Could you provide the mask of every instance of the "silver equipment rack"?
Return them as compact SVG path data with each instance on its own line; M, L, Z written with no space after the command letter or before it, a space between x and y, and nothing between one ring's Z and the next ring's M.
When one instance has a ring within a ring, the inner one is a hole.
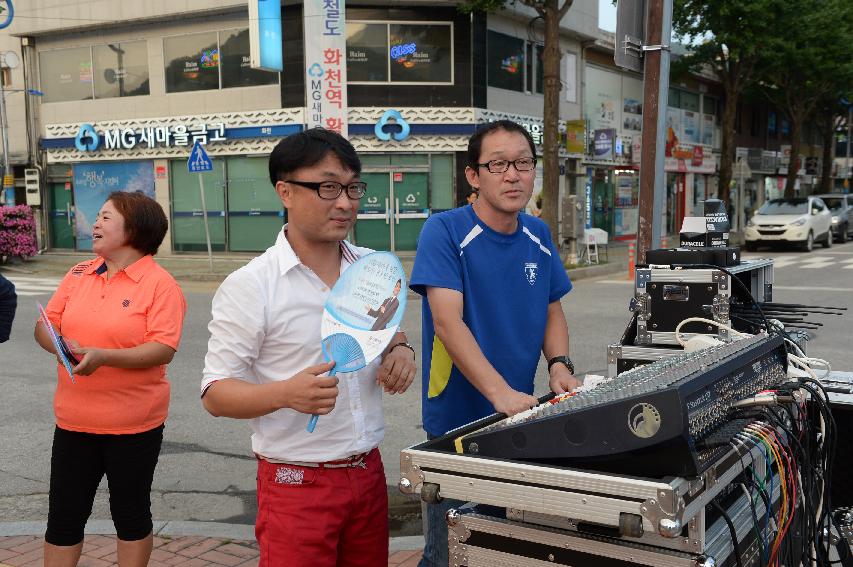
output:
M401 471L400 490L407 494L419 494L424 501L433 503L446 498L506 508L507 517L521 522L530 529L546 526L572 529L582 525L591 525L610 530L618 539L695 555L704 554L709 544L704 508L746 467L754 464L757 474L764 474L765 461L758 449L737 451L733 449L698 477L650 479L455 453L434 449L436 445L452 443L452 439L481 422L476 422L438 438L401 451Z

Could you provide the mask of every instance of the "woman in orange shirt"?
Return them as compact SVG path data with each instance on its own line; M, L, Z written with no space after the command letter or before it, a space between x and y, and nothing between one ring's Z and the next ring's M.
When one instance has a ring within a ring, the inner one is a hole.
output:
M74 266L62 281L47 306L47 316L79 362L73 365L74 382L60 363L57 367L58 382L54 400L56 423L52 450L49 507L44 556L46 566L76 565L82 551L84 527L92 509L96 488L106 473L110 494L110 508L117 535L117 555L119 566L142 566L148 563L153 545L150 492L167 415L170 389L165 370L178 348L186 305L182 292L176 281L152 259L167 232L168 222L161 205L141 193L113 192L102 207L93 228L93 251L98 257ZM56 353L46 328L37 322L34 338L47 352Z

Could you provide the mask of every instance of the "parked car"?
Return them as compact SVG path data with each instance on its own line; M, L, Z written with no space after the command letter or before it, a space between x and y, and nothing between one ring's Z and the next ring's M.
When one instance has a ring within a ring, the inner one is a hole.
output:
M806 251L811 251L815 242L820 242L827 248L832 247L831 214L823 200L815 196L799 198L789 198L773 199L764 203L748 223L745 232L745 248L753 252L759 244L787 243L796 245Z
M853 195L836 193L830 194L816 195L822 199L829 209L831 214L831 222L832 230L835 240L841 243L845 243L849 237L853 236Z

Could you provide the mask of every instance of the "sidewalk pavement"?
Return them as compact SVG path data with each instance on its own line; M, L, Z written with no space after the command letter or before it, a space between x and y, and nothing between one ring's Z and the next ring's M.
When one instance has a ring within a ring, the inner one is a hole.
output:
M254 254L230 254L214 255L211 260L205 255L194 254L160 255L155 256L155 260L165 268L178 282L208 282L219 283L229 274L246 264L260 253ZM61 278L76 264L94 257L92 253L81 252L49 251L26 260L11 258L0 265L0 272L7 272L29 276ZM576 280L618 273L627 273L628 246L620 242L615 242L600 251L600 256L604 263L589 265L569 265L568 272L572 280ZM414 252L399 252L398 255L407 274L411 274L414 258Z
M199 522L161 522L154 522L154 546L149 567L253 567L258 565L259 549L254 537L254 526ZM39 567L43 564L44 522L0 523L0 567ZM82 555L78 565L82 567L105 567L117 565L114 531L111 521L95 520L87 524ZM415 567L420 559L423 547L423 537L409 537L391 538L388 567Z

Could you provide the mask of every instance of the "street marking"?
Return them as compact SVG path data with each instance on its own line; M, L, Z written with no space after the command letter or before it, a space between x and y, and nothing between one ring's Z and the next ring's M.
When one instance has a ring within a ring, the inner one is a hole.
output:
M801 259L793 257L783 257L781 258L774 258L773 260L774 264L773 265L774 269L788 266L792 265L796 263Z
M853 292L853 287L821 287L791 286L780 286L774 285L773 288L774 291L779 290L802 291L821 291L842 292L846 292L848 293Z
M829 258L812 258L804 261L802 265L798 266L799 268L806 269L820 269L828 267L836 263L836 260Z
M7 277L15 286L17 296L24 296L52 295L55 291L61 281L61 278L41 277L17 276Z

